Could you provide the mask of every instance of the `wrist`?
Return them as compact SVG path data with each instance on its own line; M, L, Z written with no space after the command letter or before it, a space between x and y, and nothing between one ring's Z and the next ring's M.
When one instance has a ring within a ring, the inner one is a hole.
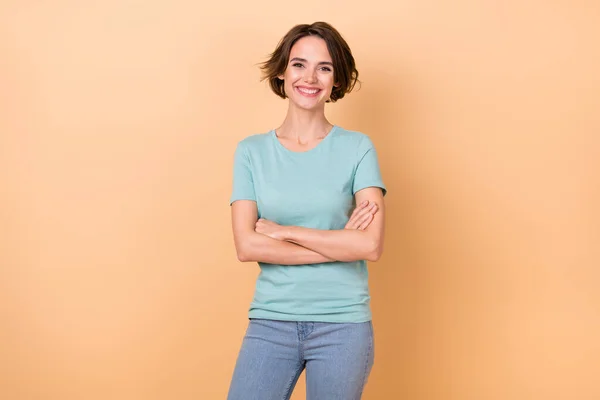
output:
M287 241L293 241L295 229L297 227L293 226L283 226L282 229L282 240Z

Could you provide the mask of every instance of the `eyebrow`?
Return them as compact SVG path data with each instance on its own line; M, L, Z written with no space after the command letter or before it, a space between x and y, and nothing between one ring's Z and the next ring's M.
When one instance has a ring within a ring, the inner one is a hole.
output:
M303 62L307 62L307 60L302 58L296 57L295 57L291 59L290 62L297 61ZM319 65L329 65L333 67L333 63L332 62L322 61L317 64Z

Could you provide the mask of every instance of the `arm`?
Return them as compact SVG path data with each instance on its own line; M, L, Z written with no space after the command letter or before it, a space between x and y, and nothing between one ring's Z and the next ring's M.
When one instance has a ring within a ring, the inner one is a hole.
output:
M378 261L383 251L385 210L382 189L375 187L369 187L359 191L355 194L357 203L361 203L365 200L378 204L378 210L369 226L364 230L322 230L299 227L282 227L282 238L286 241L298 244L330 258L342 261L350 261L359 260Z
M369 226L363 231L336 230L332 231L309 229L297 227L291 227L283 230L285 235L284 240L299 244L310 249L318 252L328 257L343 261L363 260L378 261L383 251L385 211L384 196L387 192L381 176L376 150L369 136L363 135L357 149L358 162L354 177L353 188L357 204L365 200L376 203L379 207Z
M250 261L289 265L306 264L334 261L320 254L292 243L279 241L254 231L258 215L251 161L244 141L238 144L234 155L233 188L231 199L232 224L234 240L238 259L244 262Z
M232 205L232 225L235 245L238 259L243 262L263 262L267 263L288 265L309 264L328 262L334 261L334 258L329 258L315 251L306 248L294 243L277 240L262 234L255 231L255 225L258 217L256 202L249 200L237 200Z

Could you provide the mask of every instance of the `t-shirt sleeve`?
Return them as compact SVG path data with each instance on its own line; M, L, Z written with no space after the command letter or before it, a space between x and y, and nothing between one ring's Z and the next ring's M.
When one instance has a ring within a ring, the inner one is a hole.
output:
M238 144L234 154L233 177L232 191L230 199L230 205L237 200L251 200L256 201L256 197L254 188L254 184L252 174L252 167L250 158L247 150L242 141Z
M387 190L382 178L376 150L372 142L369 137L365 137L362 141L358 153L359 159L355 174L353 186L353 194L362 189L369 187L380 187L385 197Z

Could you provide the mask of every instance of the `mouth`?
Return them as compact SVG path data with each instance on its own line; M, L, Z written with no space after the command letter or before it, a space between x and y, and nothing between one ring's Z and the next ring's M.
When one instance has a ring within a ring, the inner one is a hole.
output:
M308 97L317 97L322 90L317 88L313 88L303 87L296 86L295 89L297 92L303 96Z

